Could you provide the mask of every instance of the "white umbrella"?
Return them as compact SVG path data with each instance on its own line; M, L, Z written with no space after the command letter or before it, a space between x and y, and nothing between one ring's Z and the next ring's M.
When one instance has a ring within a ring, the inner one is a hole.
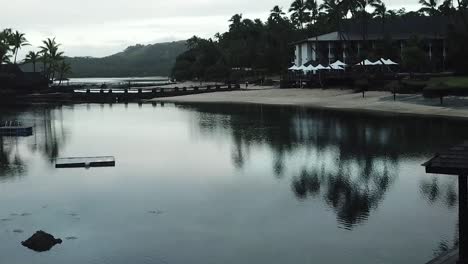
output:
M298 67L297 66L297 70L302 70L300 71L306 72L307 71L307 67L303 65L302 65Z
M342 66L330 64L329 67L333 70L344 70L344 68Z
M310 71L314 71L317 69L312 65L308 65L310 66L307 66L305 71L310 72Z
M372 63L372 65L384 65L385 64L382 60L381 58L380 60L376 60L378 61Z
M339 60L337 60L337 61L329 65L333 66L332 67L336 66L343 67L348 66L343 62L342 62Z
M382 61L383 61L385 65L398 65L398 63L394 62L390 59L384 60L386 59L382 59Z
M355 65L357 66L370 65L368 66L373 65L377 65L375 64L369 60L367 59L366 59L357 64Z
M327 67L322 66L324 65L319 64L314 68L317 70L326 70L330 68Z
M295 65L293 65L293 66L288 69L292 71L298 70L298 67Z

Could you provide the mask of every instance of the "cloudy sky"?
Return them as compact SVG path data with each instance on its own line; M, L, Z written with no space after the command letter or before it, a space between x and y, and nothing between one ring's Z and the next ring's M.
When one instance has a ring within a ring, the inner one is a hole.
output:
M228 21L233 14L241 13L247 18L260 18L265 21L270 9L276 4L287 10L292 0L132 0L18 0L14 1L6 0L0 0L2 6L2 14L0 18L0 28L10 27L26 33L27 38L33 47L40 45L41 39L55 36L65 51L69 56L91 56L100 57L109 55L119 51L130 45L139 43L144 44L186 39L194 35L205 37L212 37L215 33L227 31ZM418 5L418 0L384 0L389 9L395 9L403 7L414 10ZM26 47L24 52L32 47Z

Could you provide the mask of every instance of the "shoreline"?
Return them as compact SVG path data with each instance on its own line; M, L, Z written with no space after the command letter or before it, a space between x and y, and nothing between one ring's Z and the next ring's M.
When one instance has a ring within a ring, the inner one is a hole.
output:
M362 93L356 93L348 89L280 89L272 87L263 87L258 89L254 88L250 89L244 89L240 91L219 92L208 94L201 94L172 97L156 98L143 101L147 103L162 102L182 104L248 104L280 106L294 106L314 109L331 110L371 114L378 115L431 117L461 120L468 120L468 97L452 96L444 98L444 105L441 106L438 98L434 99L428 99L416 94L398 94L393 102L393 94L388 92L374 91L366 92L365 98L362 98Z

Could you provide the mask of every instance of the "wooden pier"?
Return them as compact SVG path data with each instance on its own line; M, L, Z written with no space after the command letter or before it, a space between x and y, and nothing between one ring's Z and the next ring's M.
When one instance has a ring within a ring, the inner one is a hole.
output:
M195 94L232 91L241 89L240 84L222 84L218 85L192 86L161 87L161 86L132 87L126 88L84 88L80 87L70 88L64 87L54 90L49 93L27 95L18 97L15 99L25 102L51 102L55 103L59 102L66 103L115 103L140 102L155 98L181 96Z
M8 121L6 122L2 122L0 125L0 136L29 136L33 134L33 129L32 127L24 126L20 123L16 121Z
M426 167L426 173L449 175L454 175L458 177L459 211L459 246L459 252L443 261L434 263L452 263L457 254L458 256L458 264L468 264L468 142L463 143L463 144L453 147L446 151L437 154L430 160L422 165Z
M55 167L58 168L78 168L101 167L115 167L115 158L111 156L104 156L100 157L77 157L63 158L59 158L55 160Z
M138 101L156 98L189 95L193 94L208 93L224 91L240 90L240 84L229 84L227 85L214 85L198 86L184 87L186 86L169 88L167 87L148 87L136 88L114 89L77 89L73 91L72 96L73 100L88 102L127 102Z
M460 250L456 249L450 251L434 259L427 263L428 264L457 264L458 261L459 251Z

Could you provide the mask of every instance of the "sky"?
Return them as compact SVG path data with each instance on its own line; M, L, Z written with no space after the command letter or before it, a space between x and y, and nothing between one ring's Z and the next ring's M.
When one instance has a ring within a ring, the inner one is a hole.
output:
M244 18L259 18L265 21L273 5L280 5L286 12L293 0L132 0L9 0L0 0L2 11L0 18L0 29L11 28L24 32L31 46L23 49L20 56L40 45L42 40L49 37L56 37L67 56L86 56L101 57L110 55L123 50L128 46L138 44L148 44L187 39L194 35L201 37L212 37L215 33L227 31L230 17L235 14L242 13ZM418 0L384 0L389 9L398 9L402 7L413 10L418 8Z

